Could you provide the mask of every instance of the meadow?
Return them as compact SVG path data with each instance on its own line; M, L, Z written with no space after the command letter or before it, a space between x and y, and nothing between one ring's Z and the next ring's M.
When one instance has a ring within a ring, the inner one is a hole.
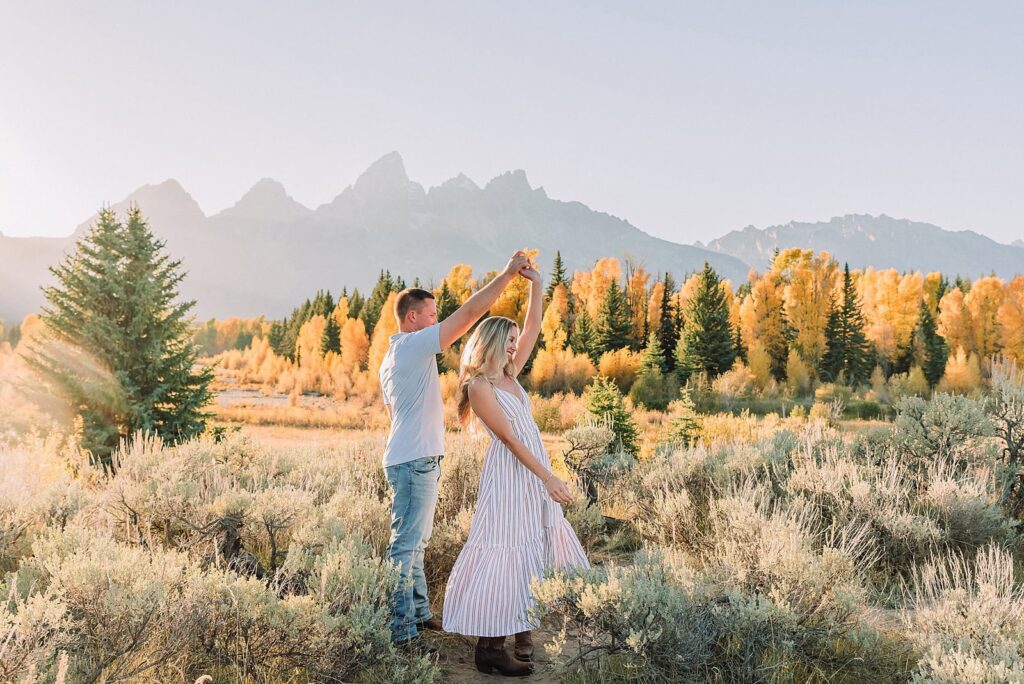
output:
M811 416L701 415L695 432L683 440L641 416L642 457L619 452L608 427L577 414L575 427L548 431L548 445L559 471L572 481L577 497L567 513L595 565L588 573L548 575L534 587L544 627L537 681L1024 682L1024 599L1021 582L1015 458L1020 457L1024 383L1015 365L993 364L991 390L983 396L936 395L899 401L892 423L849 421L823 410ZM174 447L143 438L116 453L114 467L104 472L88 465L73 436L50 432L8 437L0 451L0 569L4 574L4 609L0 614L0 681L54 681L299 682L475 681L467 664L472 642L453 635L435 637L442 651L437 659L410 657L390 645L386 616L395 574L381 559L388 536L389 495L379 462L384 434L375 427L352 430L316 425L317 406L291 406L306 422L241 426L230 419L252 418L258 407L217 406L219 429ZM439 607L447 575L469 530L485 439L473 430L449 433L434 534L425 559L433 596ZM538 419L551 408L534 396Z

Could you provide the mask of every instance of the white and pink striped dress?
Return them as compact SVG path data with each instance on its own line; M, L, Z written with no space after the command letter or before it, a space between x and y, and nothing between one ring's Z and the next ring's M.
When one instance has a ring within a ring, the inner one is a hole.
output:
M527 614L534 601L530 588L531 580L542 577L545 568L569 569L589 566L585 552L558 504L550 498L541 480L528 470L488 428L492 440L487 450L482 470L478 501L467 542L459 554L447 583L443 613L443 627L445 631L480 637L506 636L538 627ZM510 421L516 435L547 468L550 462L524 392L517 382L515 394L494 386L498 402Z

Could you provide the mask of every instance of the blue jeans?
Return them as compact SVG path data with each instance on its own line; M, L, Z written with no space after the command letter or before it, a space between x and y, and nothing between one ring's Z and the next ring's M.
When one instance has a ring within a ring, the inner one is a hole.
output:
M441 456L430 456L385 468L386 476L393 494L390 539L385 558L395 562L399 567L401 578L396 594L394 611L392 617L392 637L396 642L415 638L418 634L416 623L432 618L423 563L424 550L431 535L439 482Z

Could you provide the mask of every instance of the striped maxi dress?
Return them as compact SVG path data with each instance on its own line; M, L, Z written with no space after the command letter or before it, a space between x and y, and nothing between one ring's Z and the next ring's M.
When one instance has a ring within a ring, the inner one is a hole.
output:
M508 447L487 428L492 438L484 459L477 505L466 545L461 550L448 580L444 601L443 626L445 631L480 637L506 636L538 627L527 613L535 601L530 590L531 580L542 577L545 568L569 569L589 566L585 552L557 502L552 501L543 483L516 458ZM517 382L515 394L494 386L498 403L509 419L516 435L545 467L550 467L550 461L524 391Z

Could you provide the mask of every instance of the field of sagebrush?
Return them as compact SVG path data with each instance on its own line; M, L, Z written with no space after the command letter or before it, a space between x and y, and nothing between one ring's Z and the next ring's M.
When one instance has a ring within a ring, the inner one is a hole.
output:
M894 423L853 431L822 418L704 416L694 444L665 443L640 460L614 451L610 429L584 425L561 435L568 455L553 454L557 467L573 479L578 499L566 512L595 564L582 574L549 576L534 587L544 624L546 675L572 681L708 682L1024 681L1024 598L1019 580L1020 534L1013 512L1020 497L1016 475L1024 394L1018 374L994 379L991 396L974 398L947 395L903 400ZM389 496L380 462L383 435L321 448L265 443L242 432L169 447L141 439L119 454L112 473L93 470L66 440L25 439L0 447L0 568L4 601L0 616L0 681L109 681L213 682L444 681L452 674L430 659L406 656L389 643L388 602L396 576L381 560L389 529ZM435 525L426 561L433 597L440 604L447 575L469 530L485 441L475 435L450 434Z

